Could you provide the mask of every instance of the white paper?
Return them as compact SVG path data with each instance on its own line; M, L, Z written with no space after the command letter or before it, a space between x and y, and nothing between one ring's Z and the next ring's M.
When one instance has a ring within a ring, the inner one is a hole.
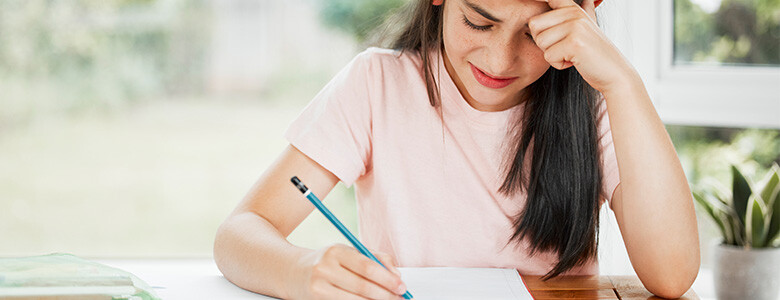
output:
M99 261L108 265L126 270L138 276L151 285L162 299L169 300L201 299L242 300L277 299L248 291L235 286L222 276L212 259L187 260L183 259L152 259L148 260L105 260ZM399 268L410 293L418 300L505 300L533 300L515 269L455 268Z
M442 267L440 268L398 268L402 275L402 279L416 300L470 300L474 299L491 300L531 300L533 299L516 269L474 268L456 268Z

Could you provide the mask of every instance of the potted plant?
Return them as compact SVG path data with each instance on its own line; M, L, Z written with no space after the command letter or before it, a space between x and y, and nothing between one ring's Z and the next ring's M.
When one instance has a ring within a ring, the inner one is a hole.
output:
M780 167L775 163L762 180L755 182L744 176L737 167L732 166L732 187L730 191L715 181L708 181L693 193L695 200L712 219L720 230L723 237L723 242L715 246L714 257L714 279L718 299L759 299L776 300L779 294L780 278Z

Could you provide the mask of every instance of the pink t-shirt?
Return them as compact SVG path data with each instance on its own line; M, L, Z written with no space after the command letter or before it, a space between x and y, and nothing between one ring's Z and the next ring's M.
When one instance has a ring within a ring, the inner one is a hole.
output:
M361 241L370 249L394 255L402 267L432 267L436 266L516 268L523 274L546 274L558 260L553 253L540 253L530 257L527 243L507 243L514 230L511 222L524 205L525 195L507 197L498 192L504 176L501 166L504 157L502 145L505 139L511 113L523 108L522 104L501 112L482 112L471 107L462 96L446 70L440 52L433 68L441 89L442 113L430 105L421 69L421 59L415 52L407 51L400 55L398 51L371 47L358 55L323 88L290 126L285 135L291 144L335 175L348 186L355 184L359 218L359 233ZM605 105L602 110L600 127L605 197L608 201L619 182L618 170ZM571 270L565 274L598 274L597 261Z

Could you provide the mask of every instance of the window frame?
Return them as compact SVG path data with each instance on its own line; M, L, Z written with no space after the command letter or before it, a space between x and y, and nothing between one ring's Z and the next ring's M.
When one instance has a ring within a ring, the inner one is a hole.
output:
M700 126L780 128L780 67L758 66L753 67L739 66L674 65L673 61L674 31L673 0L661 0L657 1L627 1L620 3L623 7L609 13L613 15L620 14L619 19L624 20L629 36L628 47L632 55L627 55L642 76L654 102L655 107L663 121L667 124Z

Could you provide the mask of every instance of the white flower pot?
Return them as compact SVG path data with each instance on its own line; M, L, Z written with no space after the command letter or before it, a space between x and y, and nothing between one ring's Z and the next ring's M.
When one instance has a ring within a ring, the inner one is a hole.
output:
M780 248L763 248L746 250L745 248L728 245L718 244L714 250L714 280L718 299L723 300L739 299L768 300L778 300L780 293Z

